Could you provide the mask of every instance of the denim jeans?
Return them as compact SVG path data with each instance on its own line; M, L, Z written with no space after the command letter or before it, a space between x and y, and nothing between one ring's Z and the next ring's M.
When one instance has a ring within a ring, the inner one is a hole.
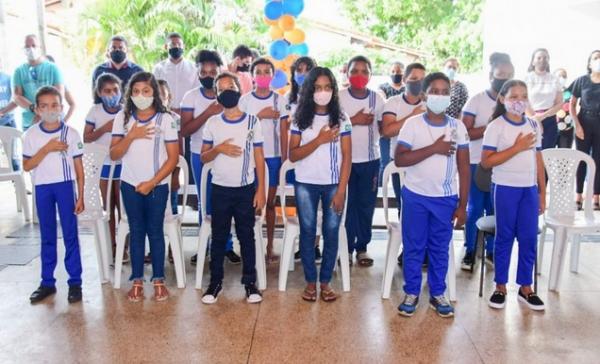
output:
M165 242L163 225L166 207L169 193L167 184L157 186L146 196L135 191L135 187L127 183L122 181L121 188L125 210L127 214L130 232L130 252L132 272L129 280L139 279L143 279L144 275L145 240L147 235L150 247L153 271L152 280L164 278Z
M11 162L13 167L13 171L20 171L20 154L18 151L20 146L16 140L13 140L13 149L12 147L13 158ZM9 114L0 120L0 126L16 128L16 124L14 119L14 115Z
M341 220L341 215L339 215L331 208L331 204L338 187L338 184L328 185L318 185L296 182L295 187L295 191L296 201L300 226L300 253L304 271L305 279L307 283L316 283L317 279L317 270L315 260L315 248L314 250L317 226L317 210L320 200L323 208L323 215L322 230L324 243L320 275L319 280L322 283L330 283L337 256L339 236L339 231Z
M390 152L390 138L380 137L379 142L380 140L380 163L379 178L379 182L378 186L381 187L383 178L383 172L385 168L391 159Z

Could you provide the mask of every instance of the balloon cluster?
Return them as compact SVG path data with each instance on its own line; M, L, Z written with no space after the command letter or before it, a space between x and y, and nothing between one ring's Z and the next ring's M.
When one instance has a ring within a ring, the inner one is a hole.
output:
M267 0L264 9L264 20L266 24L270 26L269 34L272 40L269 49L269 53L271 60L275 66L276 70L271 86L275 89L284 91L287 87L290 76L290 67L297 58L308 54L308 47L305 42L305 35L304 31L296 26L296 20L304 8L304 0Z

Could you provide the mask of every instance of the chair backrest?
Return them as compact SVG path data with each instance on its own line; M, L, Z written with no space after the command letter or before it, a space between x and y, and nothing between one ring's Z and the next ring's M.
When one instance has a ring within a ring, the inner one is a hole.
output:
M283 164L280 169L279 180L279 192L280 202L282 214L282 219L284 223L284 227L287 222L286 207L286 202L287 190L286 186L287 182L287 178L286 177L288 172L295 169L295 164L288 159Z
M13 168L12 161L15 156L13 155L15 150L14 145L17 140L22 140L22 132L15 128L11 127L4 126L0 126L0 142L2 145L4 153L8 161L8 165L6 168L0 167L0 173L15 172Z
M384 215L386 226L389 226L389 216L388 189L390 177L394 174L398 174L400 179L400 184L403 185L402 181L403 177L403 173L402 168L395 165L393 161L390 161L386 166L383 173L382 187L383 203Z
M556 149L547 149L542 151L546 171L548 175L548 186L549 204L546 211L547 215L554 217L564 216L571 217L575 215L575 184L577 168L582 162L586 164L587 170L587 174L586 179L587 183L584 201L584 213L587 219L593 220L593 211L592 204L594 179L596 166L592 158L588 155L582 152L575 150L563 148Z
M104 209L103 207L100 188L99 184L103 165L108 153L106 147L95 144L85 144L82 159L85 180L84 189L84 197L85 209L82 215L82 218L93 215L96 216L102 213ZM107 200L109 204L111 202Z

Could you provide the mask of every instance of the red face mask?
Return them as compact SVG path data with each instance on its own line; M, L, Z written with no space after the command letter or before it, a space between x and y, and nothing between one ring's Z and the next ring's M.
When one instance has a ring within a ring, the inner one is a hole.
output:
M369 78L363 75L353 75L349 77L349 81L350 85L354 88L360 89L364 89L367 85L369 81Z

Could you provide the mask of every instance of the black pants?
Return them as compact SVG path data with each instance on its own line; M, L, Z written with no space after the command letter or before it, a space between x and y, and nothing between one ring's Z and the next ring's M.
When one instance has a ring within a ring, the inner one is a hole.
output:
M565 130L559 131L559 134L557 143L557 147L560 148L566 148L571 149L573 145L574 135L574 128L572 127L570 128Z
M594 194L600 194L600 167L600 113L591 113L583 111L579 114L579 119L584 132L584 139L582 140L576 137L576 149L585 153L591 155L597 167L595 173L593 186L594 190ZM586 175L586 167L584 163L581 163L577 171L577 193L582 193Z
M558 129L557 120L555 114L542 120L543 129L542 142L542 149L555 148L558 138Z
M254 234L255 214L253 203L255 192L254 184L242 187L224 187L212 183L211 199L212 207L212 219L211 223L212 233L210 270L211 274L211 283L219 283L223 280L224 274L223 267L225 251L225 247L230 236L232 218L235 219L236 234L241 246L241 254L243 266L242 285L252 284L256 283L255 254L255 238Z

